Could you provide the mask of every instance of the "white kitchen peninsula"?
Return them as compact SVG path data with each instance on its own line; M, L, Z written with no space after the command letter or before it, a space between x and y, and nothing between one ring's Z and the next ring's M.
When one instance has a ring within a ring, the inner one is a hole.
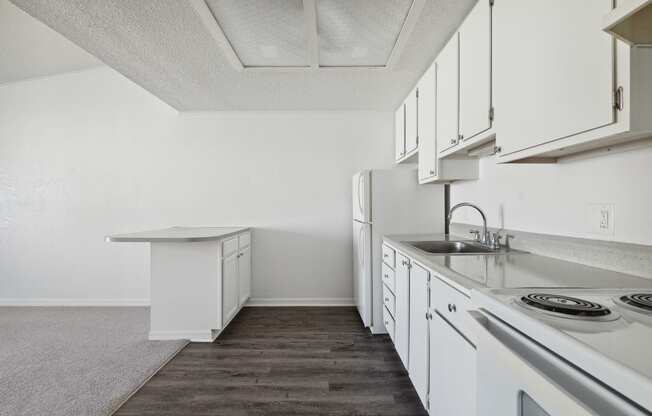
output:
M151 244L151 268L150 293L151 303L149 340L186 339L196 342L212 342L236 315L250 297L252 272L251 263L251 229L246 227L173 227L165 229L107 236L106 242L145 242Z

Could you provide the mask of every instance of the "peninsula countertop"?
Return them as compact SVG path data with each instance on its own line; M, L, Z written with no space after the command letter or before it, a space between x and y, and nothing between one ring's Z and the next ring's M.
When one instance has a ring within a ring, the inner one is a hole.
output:
M116 234L110 235L105 238L107 242L148 242L152 243L179 242L199 242L220 240L251 229L248 227L170 227L170 228L122 234Z
M441 234L408 234L404 235L388 235L382 236L385 242L430 270L438 274L451 285L468 296L473 288L519 288L570 287L593 288L638 288L643 289L652 287L652 280L557 259L515 250L499 254L434 254L425 252L405 243L419 241L470 241L472 240Z

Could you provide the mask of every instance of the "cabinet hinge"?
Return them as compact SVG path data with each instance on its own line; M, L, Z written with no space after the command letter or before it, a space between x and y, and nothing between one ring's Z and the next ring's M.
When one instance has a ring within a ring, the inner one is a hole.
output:
M622 111L623 109L623 98L624 91L622 86L620 86L614 90L614 109L618 111Z
M494 6L495 0L489 0L489 4L492 8Z
M409 261L406 265L407 268L410 269L412 268L412 265Z
M489 111L489 119L492 123L494 121L495 113L494 107L491 107Z

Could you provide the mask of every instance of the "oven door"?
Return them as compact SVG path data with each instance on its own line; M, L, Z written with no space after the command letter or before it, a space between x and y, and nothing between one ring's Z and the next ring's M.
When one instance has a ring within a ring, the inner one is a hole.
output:
M477 344L477 416L527 416L650 415L645 411L558 356L489 313L484 311L470 311Z

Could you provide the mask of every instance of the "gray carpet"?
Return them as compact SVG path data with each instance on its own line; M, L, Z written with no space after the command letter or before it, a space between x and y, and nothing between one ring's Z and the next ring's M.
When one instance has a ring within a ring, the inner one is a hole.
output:
M0 311L0 416L31 415L71 415L80 416L109 415L164 364L186 345L186 341L148 341L149 309L141 307L92 308L82 307L69 308L3 307Z

